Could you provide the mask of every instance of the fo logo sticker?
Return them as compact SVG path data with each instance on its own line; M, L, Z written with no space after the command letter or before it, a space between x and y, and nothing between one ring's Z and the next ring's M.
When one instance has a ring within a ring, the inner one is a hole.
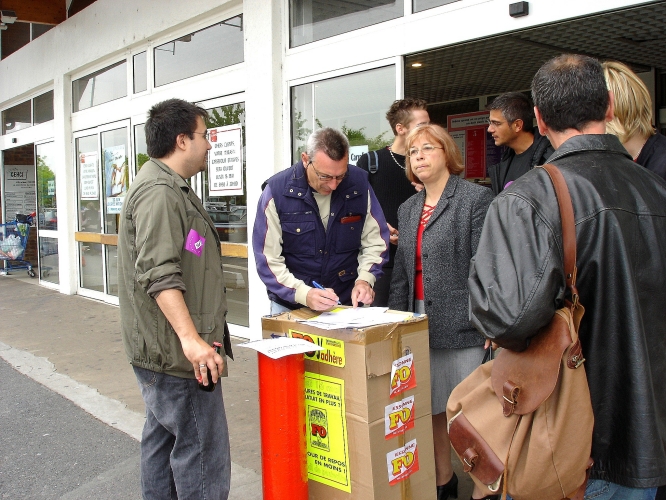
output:
M418 450L416 440L412 440L402 447L387 453L387 467L389 484L394 485L410 476L419 470Z
M415 418L414 395L400 401L385 407L385 438L389 439L393 437L404 433L405 431L414 427Z
M413 354L410 354L393 361L392 366L391 376L390 397L393 397L409 389L416 387L416 376L414 366Z

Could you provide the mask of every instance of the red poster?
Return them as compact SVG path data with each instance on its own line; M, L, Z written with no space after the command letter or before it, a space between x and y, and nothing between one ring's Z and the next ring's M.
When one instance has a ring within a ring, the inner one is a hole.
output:
M485 167L485 155L486 130L485 126L466 130L466 154L465 163L466 169L465 174L465 178L483 178L486 176Z

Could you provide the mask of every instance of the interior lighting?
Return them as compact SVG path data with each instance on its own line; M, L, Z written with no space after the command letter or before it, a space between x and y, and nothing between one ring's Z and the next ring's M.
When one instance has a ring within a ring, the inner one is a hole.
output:
M422 63L418 62L414 62L416 63L412 63L411 65L413 68L417 68L422 67Z

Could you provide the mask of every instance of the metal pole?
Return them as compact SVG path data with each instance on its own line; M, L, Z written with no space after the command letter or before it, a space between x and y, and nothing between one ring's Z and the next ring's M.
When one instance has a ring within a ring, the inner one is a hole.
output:
M306 458L304 391L304 359L302 354L285 356L279 359L274 359L258 353L260 420L262 458L263 500L308 500L308 491Z

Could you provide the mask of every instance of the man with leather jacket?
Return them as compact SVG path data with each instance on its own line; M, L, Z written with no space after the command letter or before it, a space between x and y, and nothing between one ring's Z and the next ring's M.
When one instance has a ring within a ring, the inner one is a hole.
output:
M543 165L554 151L548 139L535 130L533 124L534 116L531 103L525 94L518 92L510 92L501 95L494 99L486 108L490 111L488 131L492 136L496 146L504 146L501 162L493 165L488 168L492 191L496 196L518 178L526 173L537 165Z
M534 77L532 87L537 124L556 149L549 161L560 169L570 190L575 216L577 248L577 288L586 311L579 329L595 420L592 449L593 464L585 498L626 500L655 498L656 487L666 483L666 332L664 317L666 256L666 181L634 163L616 137L605 134L605 123L613 117L613 95L608 92L600 62L587 56L562 55L544 64ZM471 320L483 335L507 349L523 350L540 327L548 323L565 298L561 222L553 186L545 170L537 168L524 175L496 197L488 211L477 252L472 261L469 280Z

